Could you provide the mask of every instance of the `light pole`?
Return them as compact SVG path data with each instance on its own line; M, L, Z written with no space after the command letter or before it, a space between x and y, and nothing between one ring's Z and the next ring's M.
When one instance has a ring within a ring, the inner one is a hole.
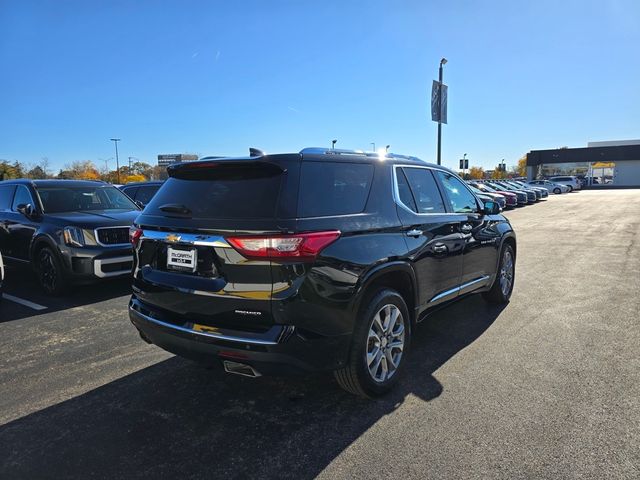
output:
M372 151L375 152L376 150L375 142L371 142L370 145L372 145Z
M385 149L385 153L388 153L390 146L391 145L386 145Z
M337 143L337 139L333 139L335 140L332 140L332 150L335 150L335 144Z
M117 183L120 184L120 180L119 163L118 149L117 144L121 139L117 138L111 138L110 140L114 142L115 146L116 157L117 167L116 174L117 172Z
M439 67L439 82L438 89L439 87L438 104L438 119L437 142L437 164L441 166L441 141L442 109L442 94L443 72L443 65L447 63L447 59L443 57L440 62Z
M466 161L467 153L464 153L463 157L461 160L461 167L463 175L463 179L465 175L465 173L467 159Z

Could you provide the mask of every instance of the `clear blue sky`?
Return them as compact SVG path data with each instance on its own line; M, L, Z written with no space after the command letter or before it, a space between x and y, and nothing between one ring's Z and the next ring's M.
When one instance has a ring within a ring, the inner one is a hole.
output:
M529 150L565 146L585 146L587 141L640 138L640 1L598 1L306 1L56 1L0 0L0 158L34 163L47 156L55 170L72 161L115 157L110 137L121 137L120 159L133 156L154 164L158 153L245 154L250 145L272 152L296 151L305 146L327 146L334 137L342 148L370 148L370 142L393 145L391 150L435 161L436 126L430 119L430 90L441 55L448 57L444 78L449 87L449 125L443 126L443 163L453 167L465 152L474 164L492 167L503 157L510 165Z

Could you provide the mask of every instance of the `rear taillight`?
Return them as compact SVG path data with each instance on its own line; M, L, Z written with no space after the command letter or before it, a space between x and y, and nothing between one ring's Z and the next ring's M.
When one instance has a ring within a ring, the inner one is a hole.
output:
M304 233L292 235L254 236L230 237L226 239L239 253L248 258L262 259L269 258L287 260L285 259L308 261L314 260L320 252L323 249L336 240L340 235L340 231L325 231L321 232Z
M138 243L141 236L142 236L143 230L134 226L131 226L129 232L129 238L132 245L135 249L138 245Z

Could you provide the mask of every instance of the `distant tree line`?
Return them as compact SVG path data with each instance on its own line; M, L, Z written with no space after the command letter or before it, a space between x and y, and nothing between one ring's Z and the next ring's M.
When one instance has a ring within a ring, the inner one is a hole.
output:
M100 180L112 183L117 183L118 171L105 168L98 168L93 161L89 160L74 161L67 165L56 174L51 171L48 158L44 157L41 161L34 165L23 163L18 161L10 162L6 160L0 160L0 180L4 180L21 178L36 179L71 179ZM139 160L129 165L121 166L119 170L120 176L120 183L127 183L166 178L166 167L154 166Z

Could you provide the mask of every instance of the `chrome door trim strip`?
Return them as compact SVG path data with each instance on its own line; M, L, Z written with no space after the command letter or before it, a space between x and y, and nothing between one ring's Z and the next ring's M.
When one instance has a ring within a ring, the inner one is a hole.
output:
M482 282L486 282L491 276L485 275L481 277L465 283L451 289L445 291L433 297L428 303L433 303L447 297L458 293L463 290L467 289L469 287ZM480 287L480 285L477 286Z
M228 335L216 334L209 332L202 332L179 326L150 317L129 306L129 311L135 315L142 318L147 321L154 324L187 333L220 340L259 345L277 345L277 342L269 340L251 339L243 337L232 336Z

